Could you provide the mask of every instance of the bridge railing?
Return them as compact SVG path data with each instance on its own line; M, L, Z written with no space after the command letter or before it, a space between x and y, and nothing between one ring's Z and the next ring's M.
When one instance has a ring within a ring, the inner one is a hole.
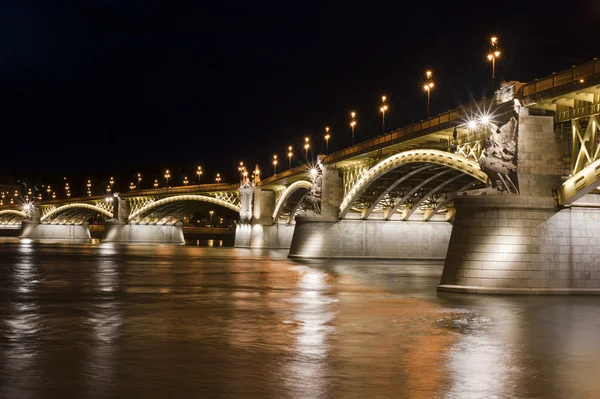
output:
M561 86L571 83L583 81L587 78L600 74L600 61L596 58L581 65L573 66L568 69L534 81L523 85L522 90L522 97L531 96L540 92Z
M287 170L274 175L259 182L258 186L266 185L274 181L280 180L288 177L296 175L300 173L309 171L309 166L305 164L306 165L301 165Z
M338 151L324 158L324 163L328 164L340 161L361 153L367 152L379 149L411 139L415 138L437 131L453 127L465 123L467 119L477 107L476 103L465 107L457 108L446 112L437 116L393 131L389 133L366 141L340 151ZM493 100L489 98L484 98L483 103L479 108L487 108Z

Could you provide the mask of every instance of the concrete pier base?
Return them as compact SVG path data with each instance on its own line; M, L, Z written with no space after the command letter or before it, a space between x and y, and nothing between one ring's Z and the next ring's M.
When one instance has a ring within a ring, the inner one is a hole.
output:
M236 227L234 247L243 248L287 249L291 248L290 247L295 228L295 224L281 224L267 225L244 223L239 223Z
M452 227L451 223L443 222L415 222L411 221L355 220L324 221L301 217L296 217L296 227L292 241L289 256L293 258L362 258L385 259L423 259L442 260L446 255Z
M600 294L600 208L572 207L556 212L553 199L548 197L523 197L506 195L497 197L482 197L462 198L455 201L457 211L439 291L490 294Z
M91 239L89 228L87 222L80 225L69 225L45 224L24 220L23 222L22 220L19 238L40 239L73 240L87 240Z
M104 226L104 242L131 243L148 243L171 244L184 244L185 242L182 227L173 225L133 225L121 223L113 221L107 221Z

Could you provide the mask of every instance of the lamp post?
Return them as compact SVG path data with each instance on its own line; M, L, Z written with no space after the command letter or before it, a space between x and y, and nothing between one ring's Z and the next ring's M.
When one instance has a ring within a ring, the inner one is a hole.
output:
M215 179L217 183L220 183L221 179L220 173L218 173L217 172L216 177Z
M92 183L91 185L91 180L88 179L86 186L87 188L87 195L90 196L91 196L91 189Z
M48 200L50 199L51 193L51 187L52 186L48 185L47 190L46 190L48 194Z
M278 156L276 155L273 156L273 160L272 164L273 162L274 171L274 175L276 174L276 170L278 162Z
M380 108L380 110L382 113L382 134L384 133L385 117L385 112L387 111L388 107L386 103L387 96L382 96L382 104Z
M288 146L288 152L287 154L289 162L289 167L291 170L291 159L293 154L292 150L292 146Z
M171 177L170 171L167 169L164 176L166 180L166 187L168 187L169 178Z
M196 173L197 175L197 184L201 183L200 182L201 175L203 174L202 168L203 167L199 166L198 165Z
M214 212L215 211L211 210L209 211L210 219L210 224L211 228L213 227L212 224L212 219Z
M331 137L329 132L330 128L329 127L325 127L325 135L324 137L326 141L326 154L328 154L328 144L330 137Z
M111 193L113 188L114 182L114 181L113 177L110 177L110 182L109 180L110 187L110 191Z
M432 71L428 70L427 72L426 70L426 82L424 86L424 89L427 93L427 109L428 119L430 116L430 103L431 91L434 86L434 84L432 78Z
M492 96L495 90L495 63L496 59L500 57L500 51L498 45L498 38L494 36L490 38L491 43L490 46L490 50L487 56L488 60L491 61L492 65Z
M142 181L141 174L139 171L137 174L137 188L138 190L140 189L141 179Z
M355 121L356 114L355 112L351 112L351 120L350 124L351 128L351 143L353 146L354 142L355 129L356 123L356 119Z
M187 177L186 175L183 180L184 187L185 186L187 186L189 182L188 178Z
M155 178L153 185L155 189L158 188L159 184L158 180L156 179Z
M305 156L308 161L308 150L310 147L309 141L309 137L305 137L305 142L304 146L305 150Z

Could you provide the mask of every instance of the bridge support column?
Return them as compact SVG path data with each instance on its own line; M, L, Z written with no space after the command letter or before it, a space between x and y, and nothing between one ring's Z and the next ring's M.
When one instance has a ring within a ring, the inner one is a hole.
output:
M462 198L456 202L457 211L439 291L454 292L501 294L600 294L600 221L600 208L570 208L556 212L553 198L503 196L492 198Z
M88 223L83 223L79 225L71 225L45 224L41 223L41 211L39 207L33 206L30 211L30 219L24 220L22 221L19 235L20 238L58 240L87 240L91 239Z
M237 224L235 236L235 247L248 248L289 249L294 229L294 225L278 224L273 224L272 215L275 208L275 192L268 190L255 189L254 196L253 217L251 222L241 222Z
M106 242L125 243L154 244L184 244L185 242L181 222L174 225L138 225L128 223L130 212L130 206L126 199L116 196L114 197L114 214L113 218L105 222L103 241Z
M518 160L517 169L520 195L478 196L464 196L455 198L456 215L439 291L500 294L600 294L600 229L600 208L574 207L558 211L551 190L561 185L558 176L561 165L561 150L554 133L552 117L530 116L525 108L519 113Z

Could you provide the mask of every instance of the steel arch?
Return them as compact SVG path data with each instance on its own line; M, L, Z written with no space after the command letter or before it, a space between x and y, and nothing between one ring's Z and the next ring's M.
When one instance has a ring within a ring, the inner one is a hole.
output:
M129 216L129 221L131 221L140 215L152 209L162 205L174 202L183 201L200 201L207 202L222 206L235 211L239 213L240 207L235 205L230 202L225 201L217 198L207 196L199 195L178 195L180 196L175 196L161 199L150 203L140 208Z
M276 222L282 207L286 203L287 199L291 196L292 193L299 189L309 189L312 187L312 183L308 181L301 180L295 182L288 186L280 196L272 216L274 222Z
M480 168L479 164L473 161L449 152L429 149L424 150L411 150L395 154L385 159L374 166L357 181L344 198L339 209L339 218L345 217L352 205L369 186L374 181L389 171L394 169L402 165L412 163L431 163L440 165L460 171L473 177L483 182L487 182L487 175Z
M66 210L76 208L80 208L92 210L99 213L103 214L111 219L113 217L112 213L102 208L95 205L88 204L82 203L72 203L74 204L69 204L58 207L53 209L41 217L40 221L42 222L46 221L55 215Z
M9 214L19 216L25 218L27 218L27 214L23 212L15 210L1 210L0 212L0 216L2 215Z

